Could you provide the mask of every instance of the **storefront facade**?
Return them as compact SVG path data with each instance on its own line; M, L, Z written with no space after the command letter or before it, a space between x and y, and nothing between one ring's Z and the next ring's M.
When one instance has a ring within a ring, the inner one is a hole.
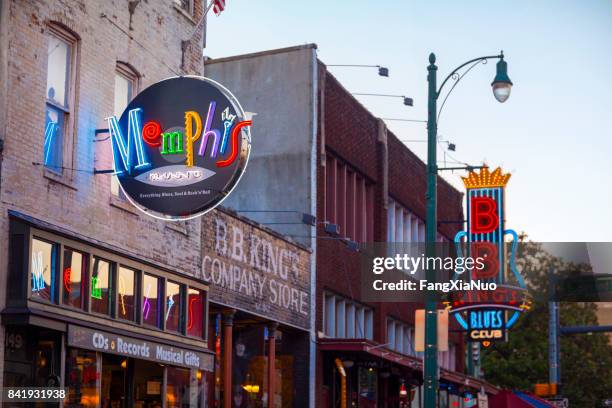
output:
M211 406L236 407L305 407L309 404L304 392L311 386L309 375L310 279L310 250L256 223L227 210L216 210L203 217L202 254L202 280L209 285L209 299L210 343L215 352L215 380L210 392Z
M10 222L10 245L9 296L6 307L2 312L2 322L6 332L4 363L4 387L59 386L68 388L68 396L63 405L67 407L162 407L206 407L207 381L212 381L213 355L207 346L207 286L156 265L141 262L50 229L48 225L12 212Z

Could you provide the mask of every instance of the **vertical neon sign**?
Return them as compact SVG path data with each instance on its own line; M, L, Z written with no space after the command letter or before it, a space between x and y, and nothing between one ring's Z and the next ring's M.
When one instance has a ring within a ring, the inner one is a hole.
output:
M505 202L505 187L511 175L503 173L500 167L491 172L485 167L479 173L473 172L462 179L467 190L467 229L457 233L454 239L458 255L463 257L463 252L467 250L472 258L481 258L486 266L481 270L475 270L469 274L469 279L492 281L507 288L498 290L498 294L524 291L525 283L516 267L515 259L518 242L518 234L513 230L505 228L504 206ZM480 306L462 306L456 301L451 308L458 323L466 330L473 341L479 341L486 346L490 345L492 340L505 337L505 330L511 327L518 319L520 313L529 307L524 298L521 306L517 300L491 301L496 298L493 294L479 293L467 294L472 302L487 303ZM513 239L510 253L508 259L509 275L506 270L505 235L511 235ZM508 277L513 277L519 287L505 285ZM505 309L510 312L506 318Z

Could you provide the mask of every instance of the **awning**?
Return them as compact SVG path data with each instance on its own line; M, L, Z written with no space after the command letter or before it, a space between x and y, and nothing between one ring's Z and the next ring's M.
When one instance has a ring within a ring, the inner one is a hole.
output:
M502 390L497 394L489 398L489 408L555 408L550 403L535 396L516 391Z
M371 356L381 358L389 362L397 364L417 371L423 372L423 363L421 358L401 354L387 349L385 344L381 344L370 340L360 339L319 338L319 349L323 351L350 352L361 352ZM493 395L499 392L499 389L485 381L474 378L461 373L440 368L440 375L441 379L460 385L462 385L479 390L482 388L489 394Z

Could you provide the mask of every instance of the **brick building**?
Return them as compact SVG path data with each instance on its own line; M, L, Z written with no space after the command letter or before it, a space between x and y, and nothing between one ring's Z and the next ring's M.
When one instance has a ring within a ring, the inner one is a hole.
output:
M94 174L94 169L109 169L112 165L108 135L95 133L106 126L105 117L120 113L138 91L161 79L183 73L201 74L202 29L189 39L202 12L202 0L176 3L159 0L145 2L33 1L0 1L0 139L2 146L0 189L0 307L2 314L0 357L0 380L4 386L62 385L69 387L69 405L94 406L111 401L138 401L148 405L167 396L194 406L202 402L203 381L212 367L213 355L206 344L206 284L191 278L200 273L200 221L167 224L140 213L123 198L111 174ZM190 329L185 328L183 306L167 310L168 320L159 318L164 308L161 298L176 296L194 299ZM142 299L138 296L145 284L151 284L151 312L140 313ZM129 350L130 359L120 356L122 345ZM180 393L184 387L191 387L192 395ZM96 353L95 348L109 349L111 353ZM176 363L177 353L187 357ZM181 47L182 40L189 40L187 47ZM157 363L175 361L164 366Z
M0 259L0 382L5 386L66 386L69 392L63 406L164 406L168 407L245 406L255 401L299 407L308 405L308 399L298 398L296 390L309 388L309 340L311 321L311 249L225 208L216 209L201 218L170 223L145 215L129 202L112 173L113 158L106 117L120 115L139 92L162 79L183 74L202 75L203 29L197 25L203 11L203 0L94 1L0 1Z
M414 407L419 406L422 380L422 359L413 347L415 303L367 302L361 294L360 256L356 248L361 244L376 242L425 242L425 164L348 92L317 58L315 44L301 46L205 61L205 75L228 85L255 112L258 131L264 136L253 139L253 154L246 180L258 180L240 184L226 203L236 211L247 211L252 218L311 247L315 261L312 273L316 283L314 302L315 318L311 335L311 378L315 378L316 386L310 389L312 403L318 407L337 406L344 397L353 406L399 406L401 390L412 391ZM464 375L464 339L454 332L450 337L449 351L440 353L442 387L440 394L441 406L459 406L461 392L487 385ZM440 178L439 184L439 220L438 241L451 241L463 220L462 194ZM306 225L300 218L303 213L316 215L316 226ZM249 92L254 83L258 92Z

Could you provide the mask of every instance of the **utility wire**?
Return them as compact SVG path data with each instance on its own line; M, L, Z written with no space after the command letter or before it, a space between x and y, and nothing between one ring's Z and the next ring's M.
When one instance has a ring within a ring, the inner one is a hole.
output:
M123 33L127 36L144 50L149 53L153 57L154 57L156 61L160 62L164 65L173 73L177 76L183 75L176 71L166 63L165 64L164 58L160 59L159 56L154 53L137 40L126 30L108 17L105 13L100 13L100 17L105 19L108 21Z

